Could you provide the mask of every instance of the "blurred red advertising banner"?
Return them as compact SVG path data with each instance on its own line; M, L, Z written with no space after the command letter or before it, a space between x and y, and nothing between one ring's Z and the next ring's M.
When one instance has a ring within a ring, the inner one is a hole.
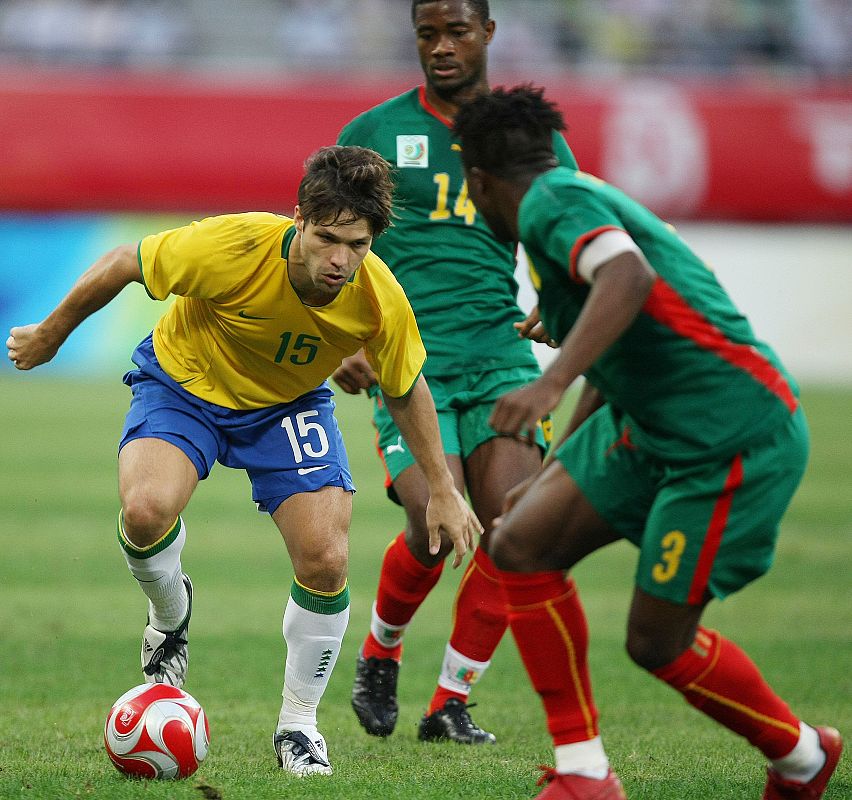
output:
M0 210L190 211L292 210L304 160L316 148L334 142L341 127L356 114L418 83L418 75L381 82L337 76L280 77L252 83L211 76L113 74L0 70ZM582 168L622 188L666 218L734 219L776 221L852 221L852 84L689 82L656 79L556 80L541 81L564 112L569 128L567 136Z

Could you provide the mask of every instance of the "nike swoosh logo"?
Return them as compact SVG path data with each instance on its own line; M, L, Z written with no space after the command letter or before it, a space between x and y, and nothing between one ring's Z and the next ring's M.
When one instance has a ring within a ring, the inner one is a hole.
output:
M269 320L276 319L273 317L255 316L248 314L244 311L240 310L238 314L240 318L251 320Z
M297 471L299 475L306 475L313 472L324 469L328 467L328 465L322 465L306 468L299 468Z

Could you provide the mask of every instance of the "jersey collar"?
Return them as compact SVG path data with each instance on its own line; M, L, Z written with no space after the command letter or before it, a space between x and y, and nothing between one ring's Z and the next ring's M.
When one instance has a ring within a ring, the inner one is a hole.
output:
M425 85L420 85L418 88L418 97L420 104L425 111L433 116L449 128L452 129L453 125L453 122L438 111L427 99Z
M288 260L290 247L292 242L295 237L297 230L294 223L284 234L282 241L281 254L282 259Z

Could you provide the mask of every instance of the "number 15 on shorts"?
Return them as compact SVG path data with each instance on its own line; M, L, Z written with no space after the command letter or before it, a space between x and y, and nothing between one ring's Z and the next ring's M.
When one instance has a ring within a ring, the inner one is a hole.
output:
M321 458L329 452L329 441L326 431L319 422L311 421L311 417L318 417L320 413L316 410L311 410L284 417L281 422L281 426L286 432L293 454L293 459L296 464L302 464L306 457L312 459Z

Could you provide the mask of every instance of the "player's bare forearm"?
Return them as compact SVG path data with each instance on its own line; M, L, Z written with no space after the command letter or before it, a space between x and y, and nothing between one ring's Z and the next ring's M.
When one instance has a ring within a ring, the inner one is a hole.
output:
M554 409L567 388L581 375L588 370L634 321L640 312L653 286L655 274L645 261L630 251L615 257L597 270L594 283L575 324L562 342L560 353L540 378L527 386L502 396L496 404L490 423L496 430L509 435L517 435L522 431L531 432L540 418Z
M564 340L560 354L545 372L543 378L561 388L563 392L581 375L593 365L620 337L637 318L653 286L655 274L646 263L631 252L617 256L597 270L594 283L575 324Z
M384 394L386 405L415 459L423 472L429 488L430 498L427 508L427 525L429 529L429 551L435 555L440 549L440 531L444 530L452 541L455 551L454 567L459 565L465 552L473 546L473 537L483 531L482 526L455 486L444 456L435 406L426 381L421 374L411 392L403 398L394 398Z
M454 486L452 477L448 470L441 445L440 435L434 403L425 378L421 375L410 392L402 398L395 398L384 394L386 405L407 444L421 469L431 489L444 491Z
M80 277L66 296L42 322L25 326L13 327L6 342L8 356L18 370L28 370L50 361L71 332L84 320L93 313L106 305L119 294L124 287L133 282L142 282L136 258L136 246L127 244L120 246L102 256Z

